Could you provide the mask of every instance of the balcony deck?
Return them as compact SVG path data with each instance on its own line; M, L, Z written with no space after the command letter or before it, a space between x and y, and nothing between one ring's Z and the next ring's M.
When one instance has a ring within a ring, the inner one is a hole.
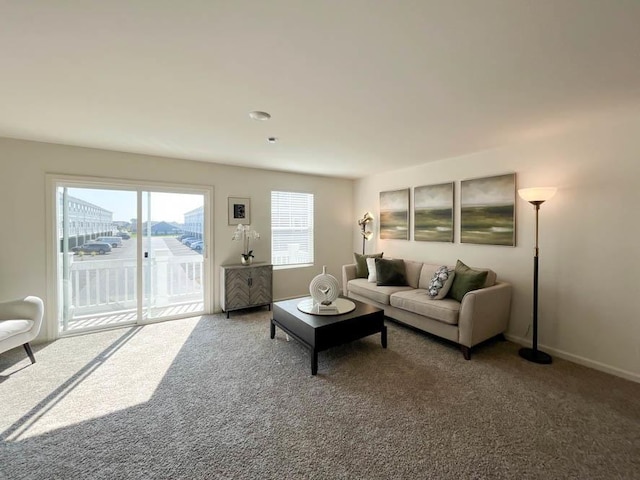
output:
M131 325L136 323L137 319L137 310L128 310L119 312L78 316L69 320L66 332L72 332L81 330L116 327L123 325ZM204 310L204 305L202 301L196 301L172 305L154 309L154 318L186 316L201 314ZM150 318L143 314L143 319Z

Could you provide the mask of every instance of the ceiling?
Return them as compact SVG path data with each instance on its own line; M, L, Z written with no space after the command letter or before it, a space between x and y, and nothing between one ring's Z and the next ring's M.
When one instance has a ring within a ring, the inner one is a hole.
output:
M640 0L227 0L118 0L100 1L0 0L0 136L270 169L353 178L457 156L558 132L601 112L640 105ZM247 114L254 109L271 113L271 121L252 121ZM268 136L278 137L278 143L268 144Z

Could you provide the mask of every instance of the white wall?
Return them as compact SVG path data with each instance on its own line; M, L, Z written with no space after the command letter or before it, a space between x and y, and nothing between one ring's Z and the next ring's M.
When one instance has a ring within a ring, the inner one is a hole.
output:
M367 211L378 212L378 196L381 191L455 181L458 197L460 180L512 172L516 172L518 187L557 186L559 190L553 199L542 205L540 213L540 277L539 344L554 354L635 380L640 382L640 246L640 224L637 211L640 205L640 112L635 111L575 128L571 131L527 141L517 145L368 177L355 182L354 203L356 215ZM513 305L508 335L523 342L532 317L532 283L534 232L534 211L532 206L518 198L516 211L517 243L516 248L463 244L459 243L459 203L456 197L456 235L454 244L376 239L367 247L367 252L384 251L385 255L448 264L460 259L469 265L494 268L500 279L513 283ZM356 238L354 248L360 248Z
M0 235L0 300L11 299L31 294L41 296L47 303L45 223L45 174L51 173L135 180L214 186L214 267L215 310L219 312L218 274L220 264L238 263L242 246L231 239L235 227L227 225L227 200L228 196L251 197L252 225L262 236L252 244L257 261L270 261L270 190L287 190L313 193L315 197L315 267L280 270L274 271L274 298L279 299L308 294L309 281L327 265L328 271L340 279L340 266L352 260L351 245L355 231L355 219L352 207L353 181L348 180L235 167L191 161L0 138L0 223L4 232ZM39 338L51 337L53 332L45 330Z

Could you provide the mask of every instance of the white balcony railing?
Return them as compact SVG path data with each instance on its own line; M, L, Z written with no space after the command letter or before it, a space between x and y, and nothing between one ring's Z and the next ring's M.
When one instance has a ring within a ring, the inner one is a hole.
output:
M97 259L85 256L80 258L74 256L70 267L70 290L72 316L86 315L131 309L137 305L137 264L135 259ZM145 260L143 267L143 285L145 305L154 307L170 305L186 301L203 299L203 259L200 254L172 256L161 255Z

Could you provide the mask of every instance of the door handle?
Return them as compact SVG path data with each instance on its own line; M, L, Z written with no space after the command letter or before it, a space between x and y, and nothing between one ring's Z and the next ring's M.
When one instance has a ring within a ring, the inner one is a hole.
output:
M144 258L148 258L148 253L150 253L145 251L144 254Z

